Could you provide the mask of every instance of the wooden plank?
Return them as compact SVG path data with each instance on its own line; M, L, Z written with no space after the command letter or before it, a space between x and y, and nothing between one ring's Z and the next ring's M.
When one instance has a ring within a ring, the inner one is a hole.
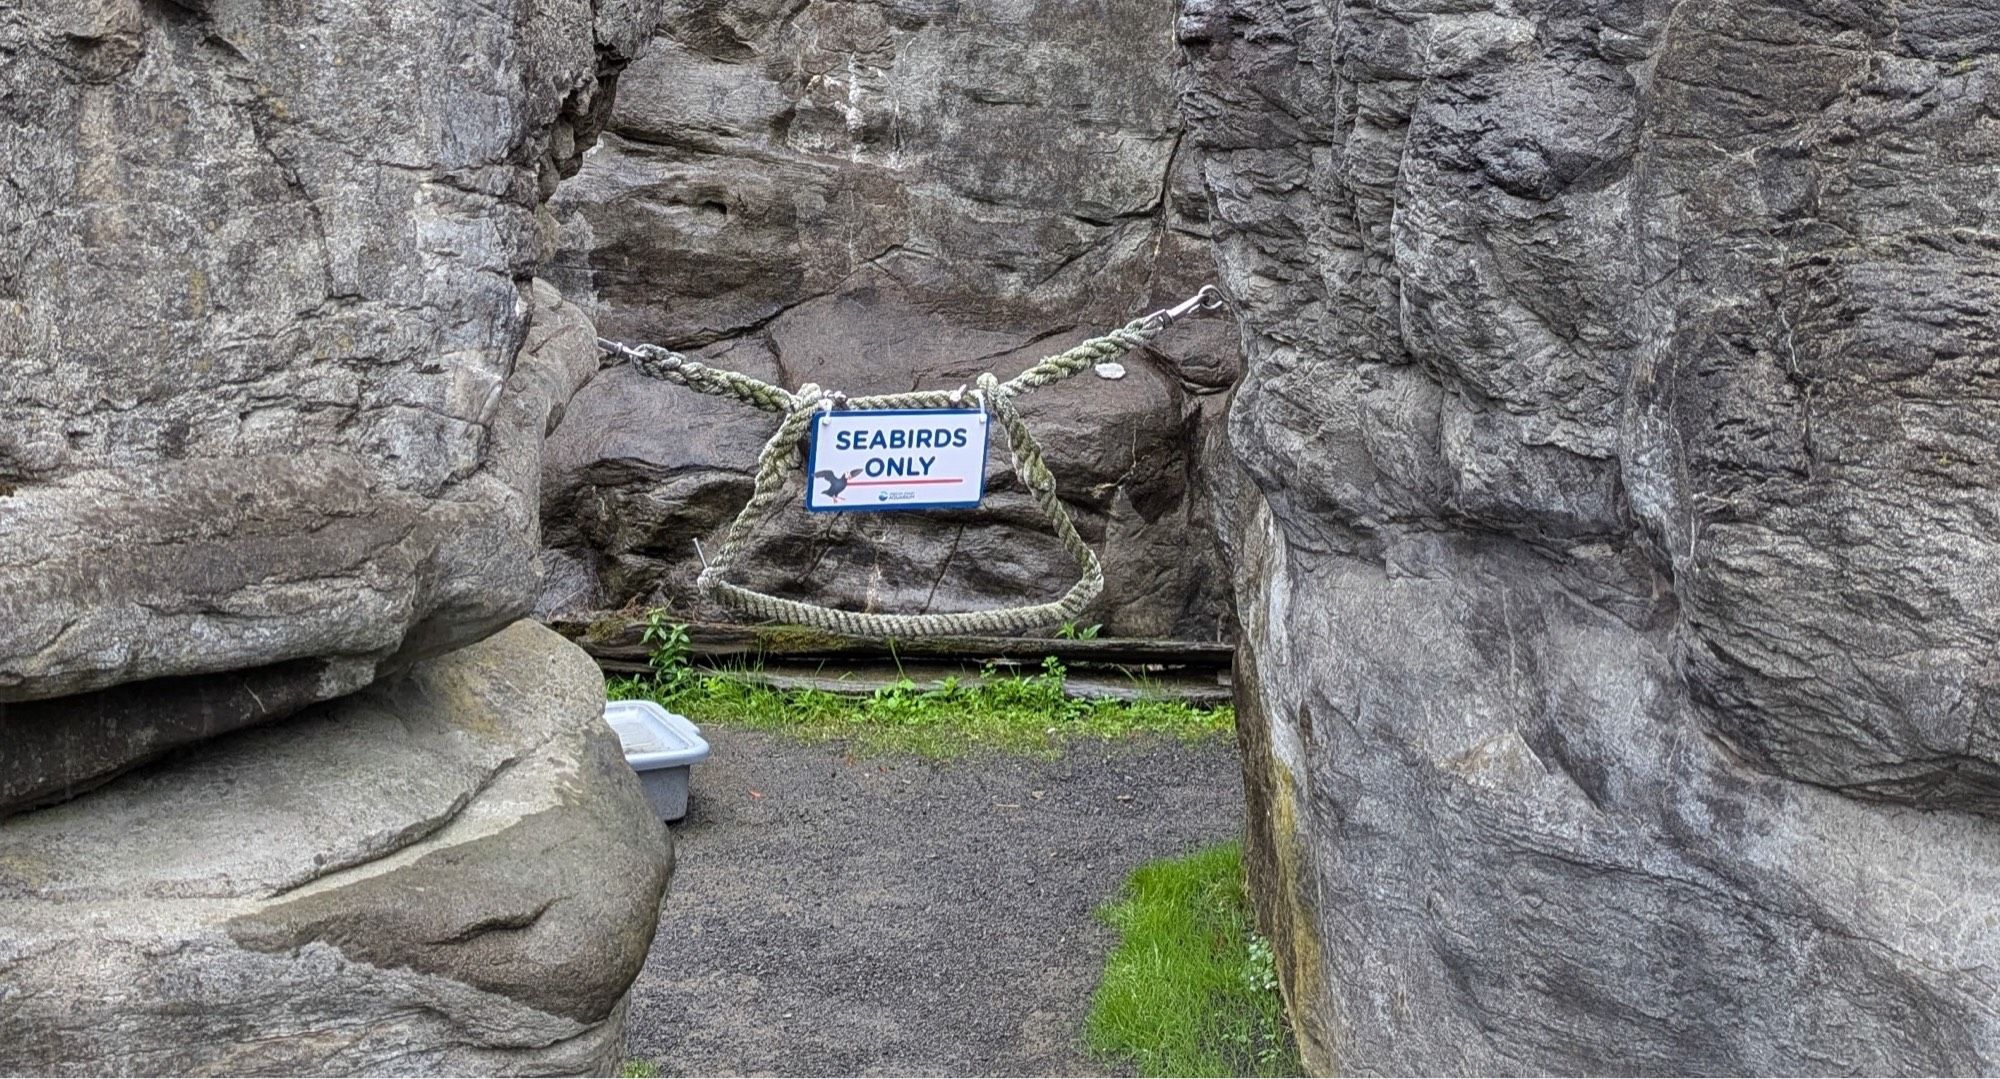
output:
M983 683L981 667L943 663L842 665L786 663L746 668L716 668L717 672L737 681L782 690L810 689L850 696L867 696L907 678L921 691L940 687L948 677L969 688ZM1195 707L1214 707L1232 702L1232 693L1226 674L1210 670L1131 676L1108 670L1081 674L1071 670L1064 679L1065 696L1077 699L1137 700L1142 698L1181 701ZM600 666L608 673L642 674L649 670L643 662L623 660L600 660Z
M1050 655L1067 665L1229 667L1234 649L1227 643L1128 638L1074 640L1055 638L983 637L974 636L901 640L844 636L804 627L695 623L687 626L693 656L714 660L877 658L934 658L977 662L1000 661L1035 664ZM553 621L551 626L601 660L642 661L650 650L639 643L645 620L626 613Z

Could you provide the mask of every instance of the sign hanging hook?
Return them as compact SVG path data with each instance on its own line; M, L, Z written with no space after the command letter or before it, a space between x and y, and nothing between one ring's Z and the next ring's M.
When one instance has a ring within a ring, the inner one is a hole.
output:
M1223 308L1224 302L1221 291L1211 283L1202 287L1195 295L1171 307L1158 310L1146 316L1146 321L1157 321L1163 328L1168 327L1198 311L1208 311ZM1115 381L1124 378L1127 372L1123 364L1114 360L1108 360L1094 365L1093 369L1098 378Z
M1223 294L1214 284L1206 284L1193 296L1176 305L1152 313L1146 318L1160 321L1168 327L1198 311L1218 310L1224 306Z

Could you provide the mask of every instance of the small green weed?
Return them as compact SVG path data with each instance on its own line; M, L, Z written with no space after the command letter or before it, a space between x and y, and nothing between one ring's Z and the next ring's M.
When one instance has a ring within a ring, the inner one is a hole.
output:
M667 622L665 612L656 608L648 612L641 637L641 645L652 645L647 662L653 673L653 685L665 692L679 692L693 679L694 673L689 663L691 644L685 624Z
M1101 624L1082 626L1075 622L1065 622L1059 628L1056 635L1058 639L1077 640L1090 640L1097 639L1102 628Z
M1161 733L1192 741L1228 735L1235 728L1232 708L1199 709L1178 701L1150 699L1132 701L1072 699L1064 693L1066 672L1059 660L1047 657L1038 672L1024 675L986 667L977 686L951 679L927 689L906 678L861 697L814 690L779 690L688 666L684 651L672 664L653 663L654 676L609 679L606 694L612 699L649 698L700 723L715 722L783 732L810 741L849 740L864 752L950 757L978 749L1036 753L1053 752L1076 737L1114 738L1141 732Z
M1118 932L1122 940L1110 955L1086 1024L1092 1050L1135 1067L1142 1076L1283 1076L1300 1074L1301 1067L1285 1021L1271 949L1251 928L1239 844L1231 843L1141 867L1129 879L1120 900L1099 910L1099 917Z
M659 1079L662 1073L654 1063L640 1059L631 1059L623 1062L620 1066L618 1073L621 1079Z

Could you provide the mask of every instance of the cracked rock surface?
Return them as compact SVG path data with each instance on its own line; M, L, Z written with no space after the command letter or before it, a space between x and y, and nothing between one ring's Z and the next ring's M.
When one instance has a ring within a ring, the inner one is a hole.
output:
M808 381L852 394L964 386L986 369L1007 378L1037 359L1191 294L1213 275L1203 200L1175 106L1171 6L1152 0L1112 0L1089 11L1049 0L980 3L725 0L674 5L644 56L626 72L602 142L555 198L562 248L547 274L613 338L660 343L789 387ZM1208 316L1175 327L1112 383L1085 375L1022 399L1080 530L1105 560L1106 592L1085 618L1113 634L1220 637L1227 588L1208 521L1208 441L1241 349L1226 321ZM545 613L652 602L715 618L693 591L698 538L709 548L749 494L753 462L775 418L616 368L583 389L551 441L543 489L551 570ZM950 611L1009 605L1059 594L1076 573L995 443L985 505L977 512L809 515L796 507L763 532L747 580L762 589L868 611Z
M627 0L339 0L296 6L213 0L0 0L0 1072L28 1074L606 1074L622 1060L626 992L649 947L671 862L668 842L602 718L603 678L588 656L522 617L537 597L542 440L597 363L590 321L534 275L555 234L543 204L594 137L617 73L659 13Z
M1254 871L1310 1060L1343 1073L1989 1071L1999 1067L2000 693L1993 654L2000 632L1996 301L2000 303L2000 14L1980 3L1667 2L1543 5L1189 0L1180 16L1190 130L1203 162L1226 284L1240 301L1249 354L1228 437L1252 483L1225 504L1236 564Z
M532 326L559 306L528 286L551 232L537 209L595 135L615 71L643 40L657 11L613 0L518 0L481 6L349 0L284 13L233 1L17 0L0 11L0 359L0 810L62 797L155 753L350 692L409 662L475 641L530 611L537 593L539 449L546 429L594 364L588 348L522 351Z
M533 622L526 622L280 724L236 733L141 768L75 800L0 822L0 1072L51 1074L610 1074L622 1059L625 992L646 958L671 861L665 827L654 817L601 714L602 676L582 651Z

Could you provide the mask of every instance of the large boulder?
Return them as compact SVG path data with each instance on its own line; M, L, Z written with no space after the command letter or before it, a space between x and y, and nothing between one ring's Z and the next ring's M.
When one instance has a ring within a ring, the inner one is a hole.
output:
M625 992L645 959L671 862L664 826L653 816L602 715L602 676L584 653L540 626L528 622L282 723L237 733L137 770L68 803L0 821L0 1072L19 1074L610 1074L622 1057Z
M1259 0L1193 0L1181 15L1190 123L1204 160L1220 257L1244 318L1249 367L1228 432L1253 485L1226 505L1236 559L1254 877L1310 1062L1340 1072L1987 1072L2000 1068L1993 971L2000 970L2000 589L2000 475L1994 471L2000 292L2000 12L1979 3L1587 3L1546 8L1372 0L1332 8Z
M967 4L725 1L681 4L624 79L602 143L555 199L563 249L548 273L609 337L664 344L790 387L808 381L851 394L966 385L983 369L1009 376L1037 358L1190 294L1213 274L1193 157L1182 142L1169 51L1172 9L1153 0L1113 0L1080 19L1073 5L1045 0ZM1214 638L1224 632L1226 583L1208 527L1203 432L1220 422L1220 393L1236 377L1238 344L1219 318L1185 323L1128 364L1132 376L1115 384L1085 377L1023 399L1082 532L1103 553L1109 585L1089 616L1112 632ZM646 601L714 617L693 592L698 539L709 547L747 497L755 455L776 421L740 406L620 370L587 387L551 442L544 496L552 572L545 613ZM791 515L772 527L747 569L759 587L862 609L912 612L990 607L1058 594L1075 570L998 451L981 511L911 515Z
M22 0L0 13L0 357L0 746L0 809L61 796L148 755L352 691L413 660L477 640L530 611L538 593L540 440L562 402L591 369L589 351L522 353L532 323L556 301L532 296L528 279L554 232L540 205L595 135L613 74L652 28L645 4L520 0L470 6L433 0L343 0L294 9L216 2Z

